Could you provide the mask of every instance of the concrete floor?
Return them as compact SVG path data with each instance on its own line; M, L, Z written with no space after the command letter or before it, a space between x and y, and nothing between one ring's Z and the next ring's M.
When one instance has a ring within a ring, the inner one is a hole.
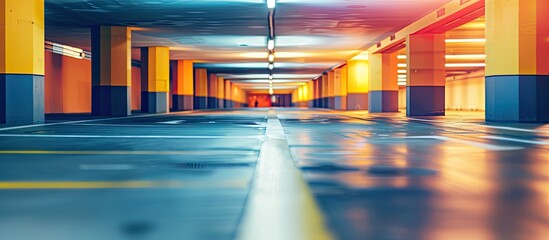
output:
M479 113L449 112L446 117L407 118L401 114L370 114L358 111L348 112L296 109L257 109L244 110L146 115L108 120L92 119L74 121L81 117L49 116L49 124L29 127L0 128L0 239L86 240L153 239L432 239L546 239L549 234L549 125L527 124L484 123Z

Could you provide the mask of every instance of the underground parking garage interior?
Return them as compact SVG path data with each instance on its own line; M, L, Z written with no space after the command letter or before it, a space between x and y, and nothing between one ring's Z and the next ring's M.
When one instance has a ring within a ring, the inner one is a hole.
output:
M540 240L549 238L549 0L79 0L0 0L0 229L0 240L165 240L180 239L309 240L338 239L409 240Z

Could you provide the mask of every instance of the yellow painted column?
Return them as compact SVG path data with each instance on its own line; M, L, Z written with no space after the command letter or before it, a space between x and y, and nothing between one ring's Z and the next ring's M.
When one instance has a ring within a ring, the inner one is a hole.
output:
M169 82L169 77L170 51L168 47L145 47L141 49L141 111L147 113L165 113L169 111L169 103L168 98L170 85Z
M218 108L222 109L225 108L225 81L223 77L219 77L218 75L217 80L217 85L218 91L217 89L218 96L217 94L218 104Z
M0 11L2 16L0 20L0 124L21 124L44 123L44 117L44 0L0 0Z
M225 108L230 109L234 107L233 105L232 98L232 88L231 86L232 84L230 80L225 80L225 96L224 94L225 100Z
M194 108L197 109L207 109L208 105L208 76L207 69L195 69L195 82L194 103Z
M171 62L172 80L172 84L174 85L173 104L173 111L179 111L190 110L194 109L194 77L193 60L176 60Z
M92 114L96 115L111 116L127 116L131 114L131 48L131 32L129 28L120 26L97 26L92 28Z
M549 18L549 0L486 0L486 121L543 122L549 121Z
M398 65L397 52L391 53L381 53L371 54L369 58L370 60L370 78L369 101L369 112L375 113L384 112L398 112Z
M348 60L347 63L347 109L352 110L367 110L368 108L369 79L369 60Z
M407 116L436 116L445 114L445 79L446 75L445 58L446 47L444 34L418 34L407 36L407 72L408 76L407 91Z
M345 64L345 66L338 68L334 70L334 94L335 104L334 108L340 110L346 110L347 108L347 67Z
M218 101L217 97L218 93L218 85L217 87L218 82L218 78L217 74L212 74L214 73L210 74L209 73L208 90L208 109L214 109L218 108Z
M333 70L331 70L327 72L327 76L328 81L327 86L328 86L327 93L328 103L327 108L334 109L335 109L335 75Z

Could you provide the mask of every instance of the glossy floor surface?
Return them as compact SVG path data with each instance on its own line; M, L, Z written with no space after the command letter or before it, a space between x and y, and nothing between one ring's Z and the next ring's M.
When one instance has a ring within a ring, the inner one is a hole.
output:
M241 110L145 115L126 118L78 120L64 116L50 117L50 124L28 127L0 128L0 239L72 239L331 239L538 239L546 239L549 234L549 125L527 124L484 123L479 113L449 113L447 117L408 118L400 114L378 114L298 109L245 109Z

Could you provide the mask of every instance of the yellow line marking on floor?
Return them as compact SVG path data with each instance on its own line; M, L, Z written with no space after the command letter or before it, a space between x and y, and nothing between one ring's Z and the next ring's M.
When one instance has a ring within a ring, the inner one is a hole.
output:
M219 154L224 154L225 150L194 151L193 150L187 151L76 151L42 150L0 150L0 155L14 154L15 155L178 155L201 154L210 154L214 153ZM255 154L255 151L245 150L243 151L229 151L232 153L236 153L240 152L247 153L251 153Z
M274 111L268 111L271 116L268 120L266 133L267 139L262 146L252 182L250 193L246 205L242 222L238 231L236 239L243 240L277 240L281 239L288 240L328 240L333 238L324 221L324 217L314 198L312 193L292 159L283 128Z

